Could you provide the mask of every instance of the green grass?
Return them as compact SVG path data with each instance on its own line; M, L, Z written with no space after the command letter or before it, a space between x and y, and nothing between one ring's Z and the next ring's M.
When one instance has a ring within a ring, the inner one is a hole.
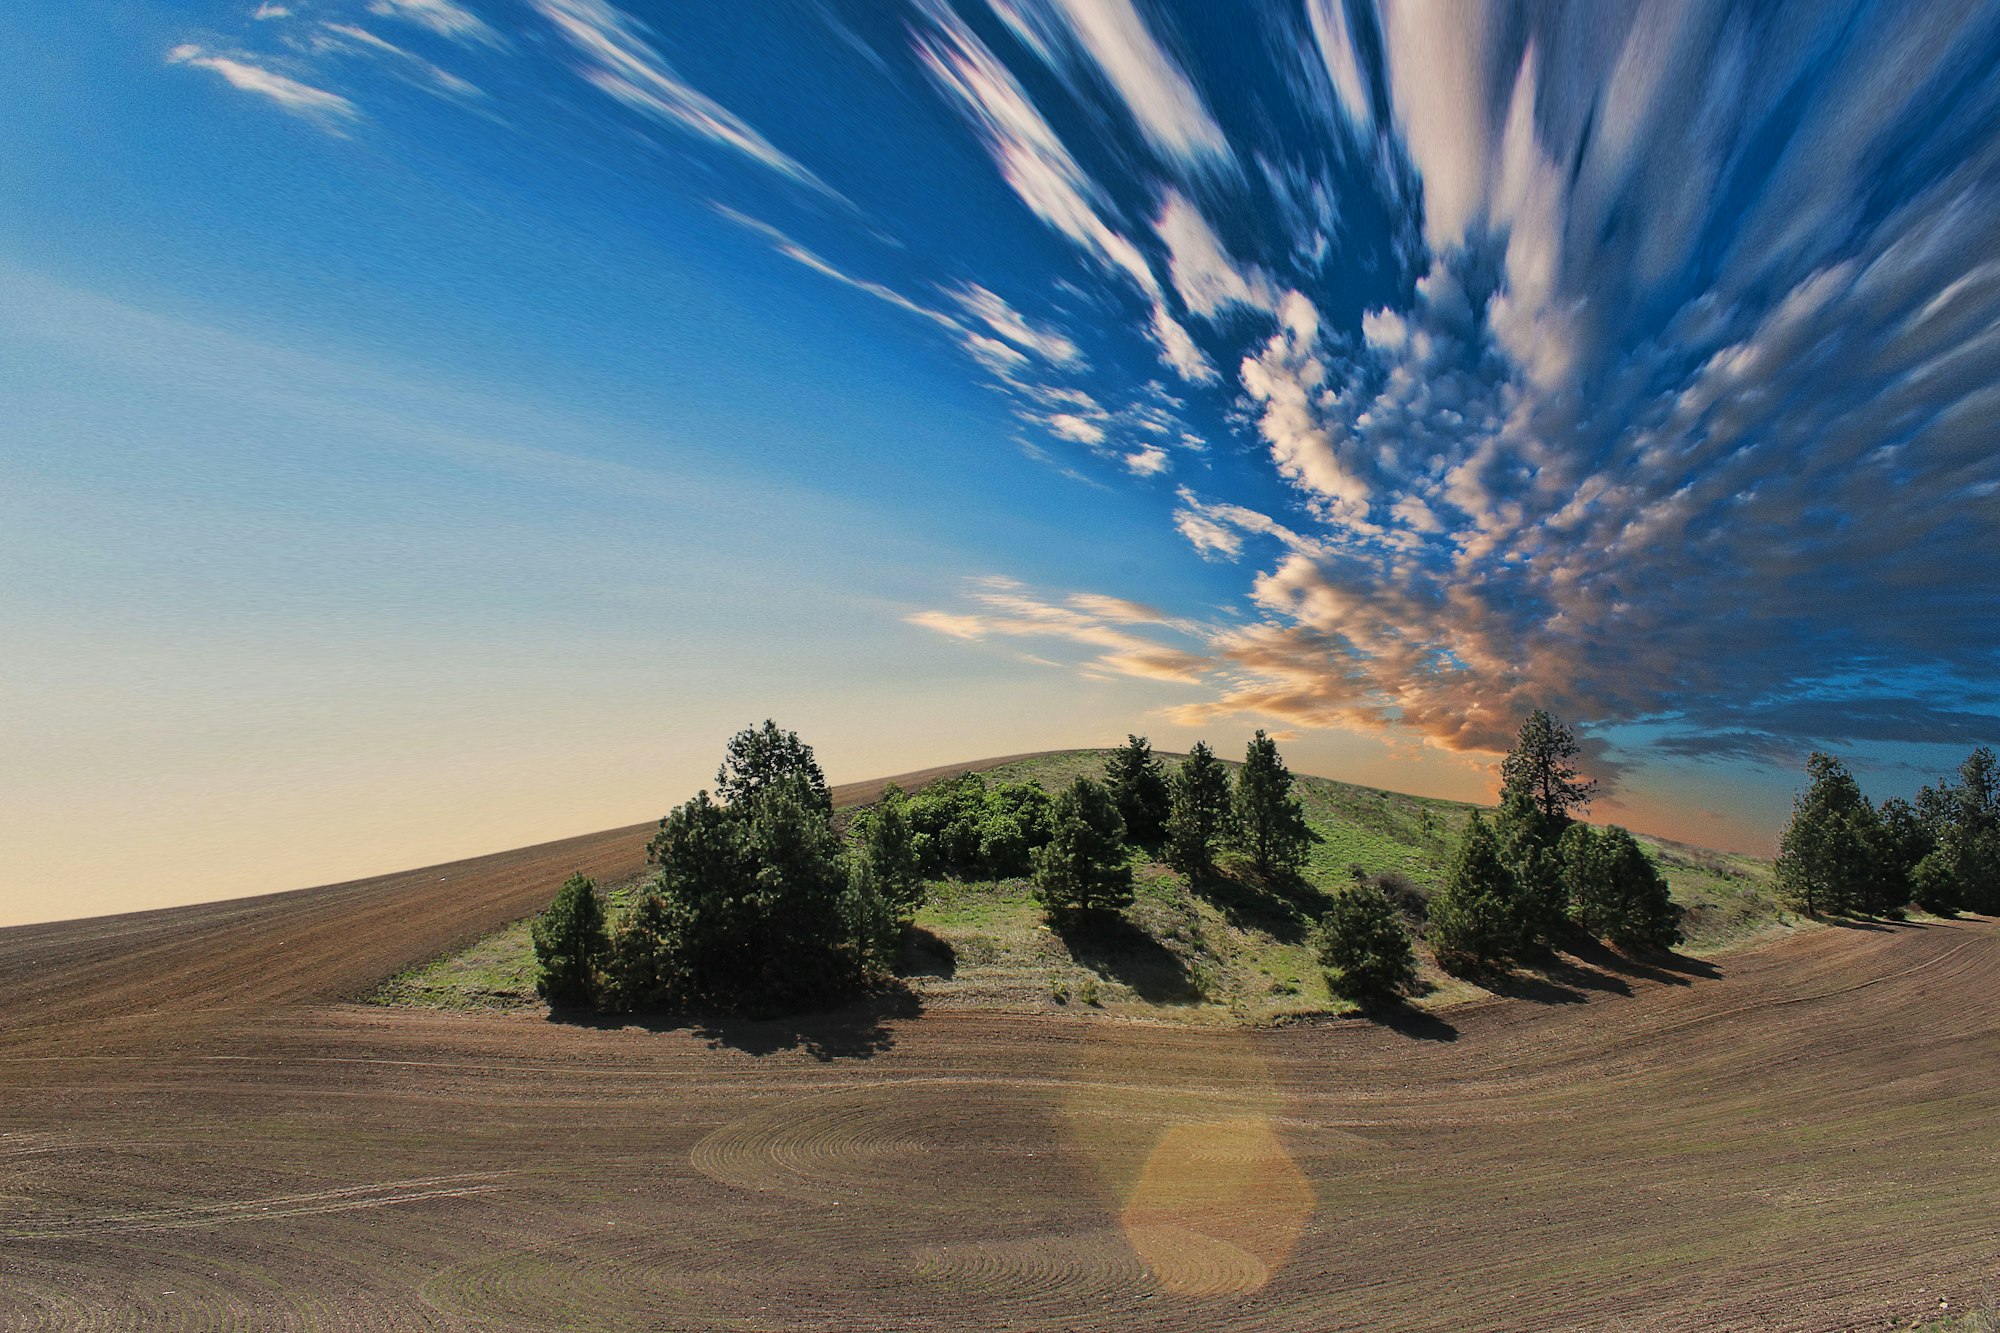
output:
M1199 1023L1254 1024L1347 1008L1329 993L1310 949L1310 930L1329 894L1361 872L1372 877L1396 872L1426 890L1439 887L1454 842L1474 806L1302 776L1296 790L1317 836L1299 885L1283 892L1261 884L1239 860L1225 856L1219 881L1197 887L1169 868L1134 854L1135 901L1123 927L1107 932L1056 931L1044 918L1026 878L936 882L917 916L901 962L906 981L930 1006L1074 1011ZM1714 952L1789 925L1773 892L1769 862L1642 838L1688 915L1688 953ZM465 1010L536 1006L528 926L522 922L392 979L373 998L379 1003ZM987 781L1037 781L1054 792L1079 775L1102 778L1109 751L1091 750L1035 757L989 771ZM1423 956L1419 1004L1444 1004L1482 996L1480 987L1442 973ZM614 913L637 886L621 885L611 892Z

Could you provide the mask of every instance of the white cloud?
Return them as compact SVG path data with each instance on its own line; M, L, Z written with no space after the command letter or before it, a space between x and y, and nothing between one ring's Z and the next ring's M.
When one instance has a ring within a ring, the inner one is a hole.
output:
M993 10L1051 66L1058 51L1082 50L1087 53L1155 149L1183 167L1230 161L1230 145L1187 75L1159 44L1131 0L992 0Z
M499 45L501 38L485 21L452 0L370 0L369 11L377 16L392 17L425 27L441 35L460 41L476 41L491 45Z
M1083 359L1075 343L1054 329L1032 324L1003 299L986 288L975 283L965 285L947 293L969 315L984 322L996 333L1018 347L1058 366L1071 367L1081 364Z
M1170 458L1164 450L1152 445L1142 445L1139 449L1123 457L1123 463L1134 475L1151 476L1164 472L1171 467Z
M588 61L582 75L595 86L625 104L741 154L798 183L837 199L841 197L808 169L770 143L746 122L682 80L647 42L632 19L603 0L534 0L535 6ZM411 5L415 0L393 0L398 5ZM422 0L425 7L445 0Z
M259 5L252 15L253 20L261 21L289 17L294 12L285 5L268 1Z
M1269 278L1257 268L1242 269L1230 258L1197 208L1178 191L1168 188L1153 229L1169 250L1169 275L1188 310L1211 319L1227 306L1236 305L1274 313L1276 296Z
M1112 272L1127 277L1151 305L1149 329L1164 362L1191 383L1215 381L1216 370L1165 306L1162 285L1137 247L1101 217L1102 194L1029 99L1019 82L947 6L934 2L925 6L934 30L919 39L918 55L938 86L967 117L1011 188L1029 209Z
M1093 447L1102 444L1106 437L1105 431L1095 423L1073 414L1057 413L1048 418L1047 425L1053 433L1063 438Z
M426 89L439 90L463 97L483 96L482 91L471 83L429 61L366 30L352 25L323 22L313 41L314 48L321 50L335 50L348 54L384 58L403 68L405 78L413 74L422 77L409 79Z
M1372 109L1356 52L1346 10L1346 0L1307 0L1307 12L1315 42L1340 107L1350 124L1358 128L1367 128L1372 120Z
M197 44L182 44L168 52L168 62L211 70L237 89L266 97L285 110L319 122L323 127L337 131L337 123L358 119L358 109L347 98L236 58L210 54Z

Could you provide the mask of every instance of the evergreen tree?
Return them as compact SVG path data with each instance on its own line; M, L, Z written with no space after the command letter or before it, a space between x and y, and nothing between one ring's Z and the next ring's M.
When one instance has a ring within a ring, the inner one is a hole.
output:
M548 908L530 926L537 963L537 992L555 1006L581 1006L593 1003L608 946L604 914L592 880L578 872L572 875L561 887Z
M1577 926L1590 938L1603 938L1608 934L1611 922L1618 914L1619 904L1611 897L1612 877L1604 863L1604 843L1596 828L1577 821L1563 832L1558 851L1568 913Z
M686 999L681 985L687 969L678 947L682 934L673 921L671 910L665 898L655 891L646 893L625 913L613 933L607 962L603 1007L618 1012L656 1012L679 1007Z
M1815 752L1807 760L1808 788L1795 799L1793 813L1780 838L1775 870L1778 892L1797 909L1809 915L1862 911L1873 894L1870 885L1875 869L1876 813L1845 766L1825 753Z
M1295 875L1304 862L1313 836L1305 821L1301 804L1292 791L1294 780L1272 740L1260 728L1248 746L1245 762L1237 781L1234 803L1236 834L1261 875Z
M894 784L887 786L861 831L859 862L865 869L869 885L895 921L909 921L923 904L925 889L904 795Z
M1877 914L1896 910L1912 900L1915 894L1915 871L1919 863L1935 849L1935 839L1930 827L1911 803L1900 798L1889 798L1878 806L1876 825L1877 839L1873 852L1875 871L1870 884L1871 896L1866 909Z
M1962 909L1989 914L2000 913L2000 764L1991 748L1979 747L1961 765L1956 782L1944 784L1940 792L1936 851L1942 861L1931 878L1947 874L1954 885L1953 894Z
M1489 823L1475 810L1468 821L1456 849L1444 885L1429 901L1428 939L1441 965L1457 973L1498 967L1521 949L1523 908L1514 878L1501 856L1498 841Z
M1620 948L1668 949L1681 941L1683 909L1672 901L1666 880L1630 833L1621 827L1611 826L1598 835L1594 865L1602 884L1595 896L1601 905L1601 933Z
M1152 846L1164 835L1172 804L1170 787L1162 763L1153 755L1148 738L1129 733L1126 745L1114 751L1107 765L1107 782L1125 824L1127 837L1136 844Z
M1124 826L1115 803L1104 785L1080 776L1054 802L1051 839L1035 855L1035 884L1037 896L1051 915L1111 913L1121 911L1132 902L1131 879L1123 848Z
M1517 793L1531 800L1549 825L1546 845L1551 848L1577 812L1587 809L1597 790L1597 782L1581 778L1576 762L1581 750L1571 729L1544 709L1536 709L1525 720L1514 747L1502 762L1502 805L1508 796Z
M830 791L811 746L803 742L795 732L778 728L769 718L758 728L745 728L726 743L725 756L716 776L716 796L731 805L747 803L768 789L793 781L804 785L810 805L829 816L833 813Z
M1205 742L1196 742L1173 776L1171 787L1171 811L1168 823L1169 863L1192 879L1213 873L1215 847L1228 831L1231 808L1230 780L1226 769Z
M1525 787L1503 788L1502 804L1494 819L1494 832L1500 854L1514 878L1519 894L1524 946L1553 942L1561 933L1567 921L1570 895L1566 879L1566 863L1562 849L1569 833L1583 826L1568 819L1550 819Z
M1322 923L1316 941L1318 958L1327 975L1329 987L1335 994L1353 1000L1374 996L1387 996L1413 987L1416 981L1415 955L1393 904L1379 886L1358 882L1340 887Z
M753 801L745 833L746 850L753 869L751 967L733 993L725 986L718 998L768 1012L793 1008L851 991L863 978L866 949L850 932L849 875L839 838L810 784L796 778L765 790Z

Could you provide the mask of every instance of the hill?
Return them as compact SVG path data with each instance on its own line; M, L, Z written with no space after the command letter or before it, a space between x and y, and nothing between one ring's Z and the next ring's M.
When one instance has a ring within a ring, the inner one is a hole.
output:
M1331 995L1310 951L1309 934L1333 889L1362 875L1419 896L1439 885L1451 849L1473 806L1300 775L1295 787L1317 839L1299 886L1265 885L1242 866L1225 863L1223 878L1198 890L1166 865L1143 861L1134 868L1138 897L1122 931L1084 935L1051 930L1025 878L935 881L900 961L904 984L927 1006L1039 1011L1069 1009L1188 1022L1261 1023L1348 1009ZM1772 893L1769 862L1642 838L1688 915L1685 954L1699 958L1761 934L1794 926ZM395 977L375 995L379 1002L449 1008L537 1008L532 950L525 919ZM1102 778L1109 750L1076 750L1004 758L922 771L895 780L908 791L970 769L993 781L1037 782L1054 792L1080 774ZM1504 993L1574 994L1604 979L1607 953L1588 948L1583 956L1560 956L1498 984ZM1433 1007L1486 997L1494 992L1442 972L1425 956L1419 1005ZM840 788L835 803L847 814L878 799L888 780ZM637 873L602 882L622 902L647 876Z

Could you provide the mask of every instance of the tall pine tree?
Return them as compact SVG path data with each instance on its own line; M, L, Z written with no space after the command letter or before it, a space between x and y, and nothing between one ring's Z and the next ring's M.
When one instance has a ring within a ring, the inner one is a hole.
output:
M1301 804L1293 792L1294 779L1280 756L1275 743L1260 728L1248 746L1244 765L1237 779L1234 807L1237 840L1250 854L1259 875L1296 875L1304 861L1313 836L1305 821Z
M1168 825L1169 863L1192 879L1213 873L1216 845L1227 835L1231 810L1231 792L1228 772L1205 742L1196 742L1173 776L1171 783L1172 802Z
M1147 846L1156 844L1164 833L1171 810L1171 793L1163 765L1153 754L1148 739L1129 733L1126 745L1114 751L1107 765L1107 782L1125 825L1126 835L1132 842Z

